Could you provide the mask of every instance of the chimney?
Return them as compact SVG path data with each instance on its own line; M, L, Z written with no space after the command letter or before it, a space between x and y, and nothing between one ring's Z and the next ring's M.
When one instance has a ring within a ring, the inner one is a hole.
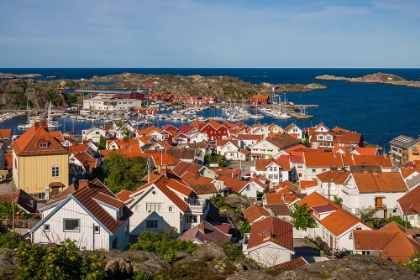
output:
M87 179L80 179L79 182L79 189L86 187L89 185L89 180Z
M40 127L41 125L44 129L48 130L48 121L46 120L41 120L40 123Z
M160 168L160 174L165 176L166 178L168 177L167 174L167 166L165 165L161 165Z
M198 229L204 232L205 228L204 229L204 225L205 224L201 223L198 225Z
M379 256L381 259L388 260L389 257L388 256L387 252L383 251L380 251L379 254Z

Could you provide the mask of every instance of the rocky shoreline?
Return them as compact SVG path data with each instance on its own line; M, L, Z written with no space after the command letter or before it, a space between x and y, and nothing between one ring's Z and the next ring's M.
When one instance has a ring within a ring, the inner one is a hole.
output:
M355 77L351 78L331 75L321 75L314 78L318 80L341 81L355 82L370 83L378 83L394 85L413 87L420 87L420 82L416 81L408 81L401 77L393 74L379 72L361 77Z
M59 79L51 81L47 81L42 79L35 80L31 78L42 76L38 74L31 74L19 75L30 79L19 79L11 78L0 81L0 108L11 109L26 107L27 101L31 104L33 108L44 108L50 99L53 101L53 106L61 106L67 103L65 90L77 89L81 88L86 89L131 89L138 90L147 89L149 93L171 93L175 95L189 95L214 96L224 101L237 100L250 100L253 94L270 94L274 86L278 92L309 92L313 90L326 89L326 85L314 84L305 85L295 84L272 84L268 83L254 84L244 81L236 77L224 76L206 76L194 75L190 76L172 75L149 75L129 73L123 73L116 75L110 75L101 77L95 76L89 79L72 80L70 79ZM0 74L4 76L10 74Z
M1 73L0 71L0 79L16 79L41 78L60 78L57 76L47 76L39 74L19 74L5 73Z

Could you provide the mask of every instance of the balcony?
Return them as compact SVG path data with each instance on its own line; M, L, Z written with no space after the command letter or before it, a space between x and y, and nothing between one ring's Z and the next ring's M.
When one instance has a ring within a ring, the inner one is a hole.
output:
M206 199L187 199L186 202L187 202L191 212L196 213L205 213L208 207L208 204Z

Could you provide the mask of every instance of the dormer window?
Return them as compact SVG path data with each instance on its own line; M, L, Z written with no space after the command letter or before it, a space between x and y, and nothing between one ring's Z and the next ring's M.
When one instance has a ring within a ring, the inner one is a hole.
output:
M48 142L40 142L39 144L39 148L47 148L48 146Z

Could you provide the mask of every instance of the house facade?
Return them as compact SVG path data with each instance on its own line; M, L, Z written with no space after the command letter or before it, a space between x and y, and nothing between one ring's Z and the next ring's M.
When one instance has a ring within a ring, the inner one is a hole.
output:
M192 189L176 180L168 178L162 175L157 179L139 188L130 195L126 201L127 205L133 213L133 215L130 220L130 234L136 236L140 234L143 230L162 231L167 230L173 227L180 233L190 229L205 220L209 207L206 199L198 199L196 194Z
M293 225L290 223L276 217L267 217L265 218L254 222L251 228L251 232L245 234L242 250L245 255L251 258L258 263L265 267L269 267L286 262L290 261L291 257L294 253L293 248Z
M69 152L61 146L59 142L50 135L45 127L46 123L36 122L33 126L12 143L13 151L13 179L17 188L21 189L39 199L46 199L57 194L69 186ZM31 172L26 171L31 170Z
M420 138L416 139L403 135L401 135L390 141L390 155L392 159L401 163L404 164L411 161L420 160Z
M73 193L64 196L39 210L42 216L41 221L29 231L33 243L43 244L54 243L58 244L66 239L73 240L77 246L86 250L107 250L116 249L123 250L127 249L129 242L129 218L132 213L125 205L125 204L113 195L97 178L90 182L86 181L79 181L78 190Z

